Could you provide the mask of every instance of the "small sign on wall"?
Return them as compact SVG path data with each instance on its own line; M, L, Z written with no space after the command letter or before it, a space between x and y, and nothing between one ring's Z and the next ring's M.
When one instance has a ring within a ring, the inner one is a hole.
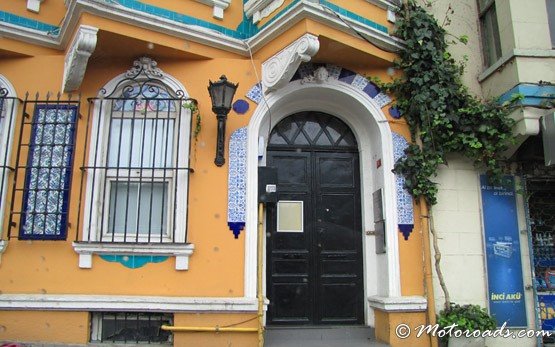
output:
M374 215L375 241L376 253L381 254L386 253L385 230L385 222L383 210L383 205L382 188L373 193L373 209Z
M277 202L277 232L288 232L303 233L303 201L293 201L281 200Z

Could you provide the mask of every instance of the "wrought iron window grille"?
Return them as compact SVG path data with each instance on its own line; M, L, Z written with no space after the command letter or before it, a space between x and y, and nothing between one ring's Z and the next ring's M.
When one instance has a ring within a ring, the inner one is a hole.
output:
M76 242L101 243L186 243L186 225L178 226L178 218L187 221L189 173L194 172L190 167L189 153L184 154L182 148L189 148L191 132L192 118L183 113L183 102L196 100L185 97L184 91L170 89L164 82L162 73L151 59L143 58L135 61L133 68L108 91L104 88L100 90L99 97L89 99L89 110L86 133L88 142L85 146L87 155L82 164L82 190L86 179L85 215L83 221L83 236Z
M91 342L110 343L145 344L165 344L173 341L171 332L161 330L161 325L169 325L173 324L173 315L164 313L140 312L96 312L92 313L91 338Z
M12 228L19 228L18 239L43 240L64 240L67 236L68 222L75 141L77 130L80 102L79 98L75 99L62 99L60 92L54 99L49 92L44 99L40 99L38 92L34 99L30 99L28 92L23 103L23 111L19 131L11 201L8 238L13 237Z

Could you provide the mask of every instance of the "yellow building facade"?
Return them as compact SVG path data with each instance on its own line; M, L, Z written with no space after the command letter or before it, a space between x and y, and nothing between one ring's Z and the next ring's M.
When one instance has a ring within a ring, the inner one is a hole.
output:
M266 327L355 325L375 328L375 339L394 346L427 346L436 343L427 336L399 339L394 330L400 323L414 327L435 322L428 241L424 205L415 203L402 188L402 180L391 172L409 137L408 127L394 106L394 101L369 80L370 76L388 80L397 73L392 64L403 44L393 36L393 1L225 0L114 1L86 0L20 0L0 3L0 94L2 157L0 272L0 341L70 344L136 342L170 343L176 346L257 346ZM237 87L224 128L213 111L207 87L224 75ZM217 137L223 136L223 163L215 164ZM259 205L261 192L271 201ZM275 167L265 173L259 167Z

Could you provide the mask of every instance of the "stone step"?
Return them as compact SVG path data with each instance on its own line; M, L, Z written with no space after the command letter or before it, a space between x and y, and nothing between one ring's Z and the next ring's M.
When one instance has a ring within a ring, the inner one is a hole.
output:
M385 347L389 345L376 341L373 328L364 326L335 326L323 327L319 326L317 327L266 327L264 347L364 347Z

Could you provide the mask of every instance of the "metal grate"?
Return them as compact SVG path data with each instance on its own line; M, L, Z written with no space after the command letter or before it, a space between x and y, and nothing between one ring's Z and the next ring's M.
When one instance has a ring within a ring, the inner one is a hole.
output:
M156 313L104 312L92 313L91 342L131 343L136 344L168 343L172 342L172 336L170 332L161 330L161 325L172 325L173 318L172 314Z
M43 101L36 95L35 99L30 99L27 93L24 102L17 147L16 164L13 185L10 213L10 226L19 228L19 239L48 240L62 240L66 238L67 232L70 194L75 138L79 106L79 100L62 100L59 93L56 98L51 98L49 93ZM9 237L13 236L10 229ZM21 208L16 208L20 204Z
M541 177L533 176L526 179L526 187L528 210L528 220L530 231L535 290L537 294L537 308L539 315L539 319L543 330L555 331L555 318L553 315L553 308L555 304L555 176L551 177L547 176ZM551 337L544 337L543 343L555 343L555 339L552 335Z
M13 131L17 106L20 100L9 95L8 90L0 87L0 148L2 148L0 155L0 212L5 210L6 197L5 196L7 191L9 174L15 170L10 164L11 145L13 136Z
M181 91L173 91L156 78L149 78L147 71L139 69L122 81L109 93L103 89L100 93L101 97L89 99L89 113L86 133L91 137L85 150L89 157L83 159L83 180L87 178L83 235L81 241L94 242L149 243L185 242L187 236L176 238L176 217L187 219L186 203L183 211L177 209L180 192L188 191L188 176L193 170L189 168L189 161L179 161L178 156L188 156L180 146L183 140L185 126L191 129L191 119L188 124L181 105L188 100Z

